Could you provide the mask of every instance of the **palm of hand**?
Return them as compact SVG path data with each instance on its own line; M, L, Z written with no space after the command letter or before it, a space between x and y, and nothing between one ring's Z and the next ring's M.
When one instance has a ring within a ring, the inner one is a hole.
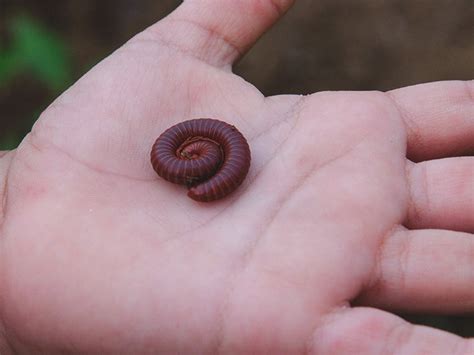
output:
M396 233L408 212L408 195L405 127L397 110L388 97L380 93L321 93L310 96L284 96L264 98L255 88L230 72L213 67L161 43L150 46L144 36L137 38L91 72L46 111L16 153L10 167L3 242L4 283L3 318L20 344L35 344L40 349L79 350L83 352L136 352L154 349L177 349L232 350L286 349L292 351L312 349L329 315L343 314L349 303L371 285L380 255L380 248L387 235ZM156 177L149 163L149 150L155 138L166 128L182 120L200 117L215 117L233 123L248 137L253 156L251 171L244 185L227 199L211 204L200 204L188 199L182 187L172 185ZM378 327L391 326L392 315L363 308L357 317L375 319ZM342 331L353 326L343 315L335 324Z

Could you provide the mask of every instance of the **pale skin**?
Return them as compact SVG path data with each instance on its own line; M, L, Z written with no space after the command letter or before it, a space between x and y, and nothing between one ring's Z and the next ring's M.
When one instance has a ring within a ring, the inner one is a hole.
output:
M474 150L474 82L445 82L420 85L387 92L321 92L306 96L287 95L265 98L254 86L232 73L232 65L293 3L286 0L187 0L169 16L137 36L95 68L58 99L44 113L18 149L0 154L1 227L0 232L0 353L43 354L237 353L306 354L473 354L474 341L427 327L411 325L392 313L396 311L438 314L472 314L474 310L474 158L468 155ZM187 199L185 189L157 178L149 162L150 147L161 131L178 122L197 117L219 118L235 125L249 140L253 159L249 176L241 188L226 199L207 205Z

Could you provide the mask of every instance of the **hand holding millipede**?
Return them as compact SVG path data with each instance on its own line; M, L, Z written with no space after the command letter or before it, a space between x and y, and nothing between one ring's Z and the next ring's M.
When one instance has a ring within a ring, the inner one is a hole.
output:
M290 7L292 0L185 0L175 12L131 40L76 83L43 113L31 132L18 149L0 155L0 354L301 354L376 355L388 353L473 354L474 342L436 329L409 324L395 313L474 314L474 291L472 284L474 214L472 181L474 140L473 83L456 81L427 84L385 92L322 92L309 95L283 95L267 97L232 71L232 66L262 33ZM150 163L150 150L159 135L175 125L153 149L153 162L159 175L190 186L192 195L206 200L229 193L245 176L250 156L245 142L232 125L245 134L252 151L251 177L232 194L216 203L195 203L175 186L159 178ZM192 159L201 152L224 156L224 162L207 165L207 158ZM183 122L198 117L218 118L230 124L201 121ZM217 174L202 182L194 172L193 160L204 175ZM242 172L231 170L242 161Z

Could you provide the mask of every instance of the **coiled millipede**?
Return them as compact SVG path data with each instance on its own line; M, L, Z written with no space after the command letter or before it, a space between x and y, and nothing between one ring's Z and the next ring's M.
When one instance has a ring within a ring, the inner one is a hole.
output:
M196 201L207 202L223 198L231 193L241 185L249 170L251 157L248 143L242 134L233 126L225 122L213 119L194 119L182 122L168 129L158 137L152 148L151 155L151 163L157 174L166 180L171 182L188 186L188 196Z

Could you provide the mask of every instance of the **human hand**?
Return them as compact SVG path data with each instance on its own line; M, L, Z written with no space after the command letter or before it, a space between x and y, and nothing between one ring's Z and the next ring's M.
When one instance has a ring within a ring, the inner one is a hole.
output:
M292 1L189 0L167 18L143 32L94 69L48 108L19 148L0 158L0 178L3 204L0 243L0 310L6 345L19 353L131 353L313 353L318 354L473 353L473 341L429 328L411 325L389 312L466 313L474 311L473 269L474 225L473 157L452 157L474 149L474 86L472 82L445 82L418 86L387 92L322 92L307 96L285 95L265 98L256 88L231 72L231 66L271 24L291 5ZM179 121L199 117L219 118L237 126L248 139L252 150L252 166L245 184L225 200L203 205L187 198L185 190L158 178L149 164L149 150L160 132Z

